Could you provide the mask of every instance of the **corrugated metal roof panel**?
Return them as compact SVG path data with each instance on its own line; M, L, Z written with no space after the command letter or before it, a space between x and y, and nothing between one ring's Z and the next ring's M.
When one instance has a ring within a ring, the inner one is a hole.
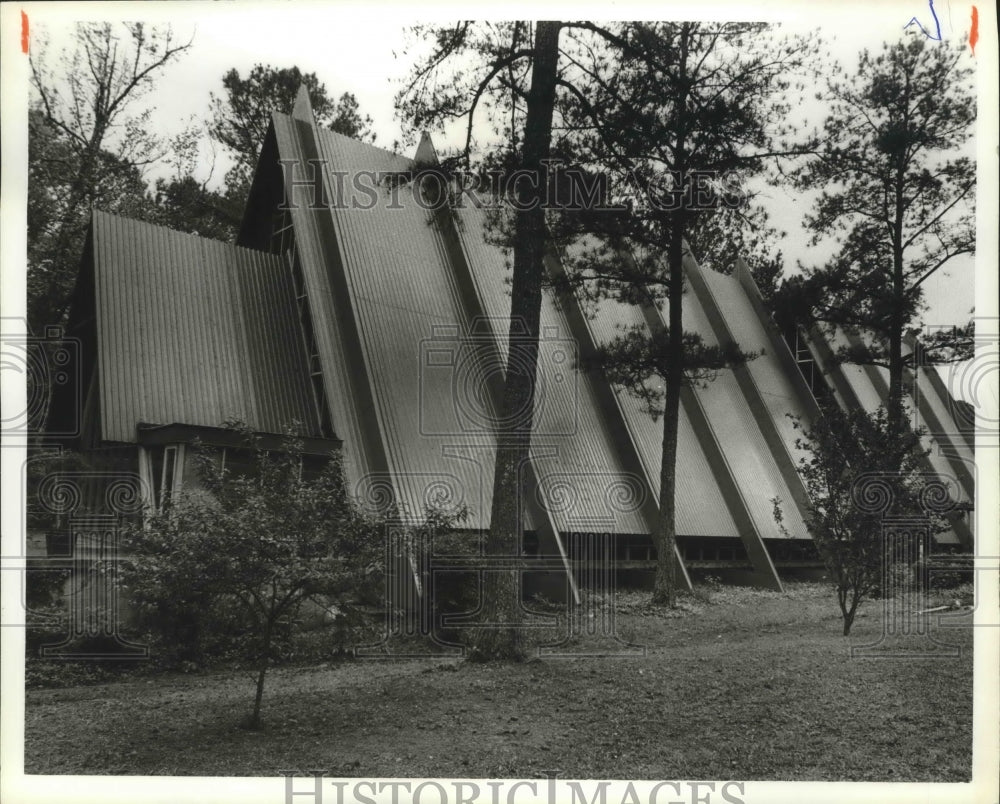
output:
M687 413L682 409L679 426L677 489L677 527L680 534L704 536L735 535L736 528L706 459L699 446ZM655 503L659 492L660 463L662 447L662 421L655 422L643 409L640 402L622 389L614 389L624 421L643 467L643 474ZM615 443L603 422L593 394L592 383L602 382L597 375L581 375L580 432L593 440L595 435L605 440L606 457L598 459L613 471L614 483L637 481L621 466L621 451L629 448L626 444ZM607 300L596 305L585 324L596 343L607 343L626 326L643 323L642 314L637 308ZM492 276L494 284L504 276L502 261L492 247L470 236L465 239L473 264L480 265L494 259L494 270L483 276ZM552 299L546 292L543 320ZM472 225L466 225L466 231L476 232ZM496 291L489 296L497 298Z
M869 412L876 410L883 402L882 396L873 383L866 367L848 363L842 363L832 366L826 361L819 360L825 372L839 371L844 378L864 409ZM850 342L847 336L839 329L829 333L823 333L830 349L836 354L839 349L850 347ZM884 369L873 367L875 371L885 372L884 377L887 383L888 376Z
M601 410L596 383L602 381L597 376L576 370L579 347L564 311L557 304L551 292L545 290L542 302L534 427L531 450L543 495L560 531L583 531L607 521L607 529L620 533L645 533L649 528L641 513L641 501L645 499L643 479L635 477L625 467L620 450L624 445L616 444ZM484 241L485 214L469 204L457 210L459 235L473 273L478 294L488 315L494 318L505 354L510 311L510 290L505 280L508 273L503 252ZM636 499L629 497L629 490L636 491Z
M935 445L934 453L944 450L953 455L971 469L975 463L975 455L955 422L955 417L948 401L940 397L926 372L935 370L931 367L917 372L916 381L920 402L926 406L938 423L934 426L921 414L920 421L927 429ZM964 489L964 497L967 502L971 489ZM947 438L935 438L934 434L940 432Z
M331 256L326 252L329 245L322 235L317 214L302 197L293 195L289 201L295 236L295 247L300 258L305 293L317 349L322 359L322 381L336 436L341 439L345 471L349 477L368 471L365 434L356 406L357 394L354 388L355 381L349 368L350 350L345 341L340 320L340 306L333 290ZM279 159L297 161L300 166L305 166L310 156L303 152L299 138L297 121L286 115L273 114L272 122ZM304 170L299 170L302 177L309 174ZM273 227L273 219L266 224Z
M710 270L703 270L702 274L737 342L744 351L756 352L759 356L745 365L755 382L765 406L781 437L787 451L796 462L804 454L795 447L795 440L802 434L794 428L791 416L797 417L808 423L808 412L791 379L776 358L764 325L757 316L746 293L735 278Z
M350 326L355 327L375 408L360 415L376 416L397 501L409 515L422 516L425 504L438 497L469 505L472 515L470 527L488 527L493 471L493 442L487 433L467 430L461 419L462 405L489 405L489 401L461 384L465 355L458 340L447 333L466 331L468 324L441 239L428 210L421 208L410 187L392 187L379 183L378 176L406 170L412 165L407 159L327 131L319 131L320 152L330 169L345 174L332 209L350 304ZM363 484L374 478L356 478ZM450 365L440 364L449 355Z
M814 355L827 373L839 372L865 411L872 412L885 402L888 392L889 378L887 369L880 366L867 366L845 363L830 365L814 347ZM921 394L927 394L923 401L946 427L957 428L952 414L947 410L944 402L931 386L927 378L918 378L918 388ZM932 471L946 477L956 477L956 471L947 456L942 454L941 443L927 435L923 440L924 446L930 450L927 459L927 466ZM955 452L959 460L965 462L970 469L974 466L974 455L959 439L953 439L953 443L948 445L948 449ZM834 353L839 349L851 345L852 339L842 331L838 329L831 333L826 333L827 342ZM963 483L960 476L958 486L954 489L956 500L962 502L970 502L975 493L970 483ZM919 408L911 405L916 426L924 428L931 434L934 430ZM950 530L935 536L938 542L946 544L957 544L962 541L954 531ZM904 351L908 353L909 348L904 345Z
M936 427L925 417L920 405L926 405L946 431L958 434L958 429L952 412L933 387L929 378L921 376L923 372L918 372L917 383L917 394L908 398L915 425L925 429L929 434L924 443L931 451L928 459L934 471L947 475L954 475L954 469L942 452L942 444L932 438ZM885 402L889 381L888 370L880 366L864 366L843 363L831 369L841 372L865 409L871 413ZM947 449L970 467L974 464L974 454L963 439L959 437L950 440ZM839 329L827 338L834 350L850 344L850 339ZM963 487L963 499L967 501L974 491ZM909 354L909 347L904 345L904 354Z
M704 387L696 387L694 391L706 412L711 427L759 534L765 538L780 538L782 534L774 521L772 500L777 498L785 502L786 528L792 536L805 537L806 530L789 489L760 430L732 372L724 369ZM718 341L701 304L693 292L684 295L684 329L700 334L707 345L717 345ZM739 343L741 334L738 329L733 333Z
M309 435L319 435L286 267L278 259L233 246L102 213L94 213L94 237L100 384L102 391L102 437L107 441L135 442L137 422L218 426L228 418L238 418L260 431L279 433L294 419L304 424Z
M759 532L766 537L781 537L773 521L770 499L777 495L790 502L791 496L747 405L730 373L722 372L720 387L695 390L709 417L709 423L744 498ZM696 434L688 410L682 404L679 416L677 472L677 533L689 535L735 535L738 530L719 484ZM658 478L662 453L662 421L654 423L639 401L623 390L618 390L619 399L635 443L640 450L648 477ZM603 300L596 305L589 323L596 340L605 344L627 329L646 326L643 314L637 307ZM717 341L694 293L687 292L684 297L685 328L699 332L709 344ZM805 529L795 513L789 516L789 529L793 535L803 534ZM721 429L715 429L715 416L727 419ZM762 477L769 493L762 497ZM669 309L664 305L661 315L665 321ZM745 433L750 440L742 440Z
M676 485L676 527L679 534L693 536L734 535L738 532L717 481L699 444L688 413L682 405L679 412ZM634 444L638 451L658 502L662 453L663 419L655 421L643 408L643 403L624 389L616 388L616 394ZM600 344L608 344L627 327L646 326L641 312L637 307L610 300L603 300L597 304L588 323L595 339Z
M455 484L474 511L473 527L488 525L495 445L491 425L496 418L484 381L497 366L483 365L475 341L493 334L470 334L473 323L463 301L439 228L410 186L379 185L376 176L410 168L410 161L329 132L320 132L321 154L332 170L347 173L332 211L356 326L396 495L408 512L420 514L428 493ZM548 297L543 309L535 435L532 452L543 500L550 502L560 496L564 481L571 477L578 502L575 508L547 504L560 530L574 530L609 516L602 501L628 483L620 467L615 448L596 413L592 387L573 370L576 347L564 317ZM503 261L497 251L488 247L471 260L484 308L495 319L500 351L505 354L510 301L503 280ZM648 529L636 509L612 511L617 532L644 532ZM474 215L458 226L461 239L482 241L482 220Z

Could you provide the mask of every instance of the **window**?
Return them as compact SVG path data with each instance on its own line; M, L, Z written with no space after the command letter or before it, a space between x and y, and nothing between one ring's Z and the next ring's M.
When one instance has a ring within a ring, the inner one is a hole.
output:
M820 399L829 393L827 382L819 365L817 364L805 335L796 325L784 330L783 335L792 352L797 366L815 398Z
M273 217L270 249L274 254L283 255L291 249L294 242L294 233L290 211L286 210L277 210Z
M169 446L164 448L162 462L162 472L160 480L160 487L158 501L158 507L165 509L169 507L174 488L174 480L177 469L177 458L178 448L174 446Z
M332 425L329 413L329 409L324 388L322 367L312 322L299 255L294 246L286 256L291 273L292 283L295 294L303 346L306 356L313 393L313 398L321 433L325 437L332 437Z
M273 217L270 244L270 252L285 257L291 274L293 292L296 300L303 346L305 352L312 388L313 398L321 433L324 437L332 437L333 433L332 423L323 383L323 375L309 307L302 267L296 246L295 235L290 210L277 210Z
M163 511L169 507L174 496L180 488L183 476L184 449L183 445L166 445L140 448L140 470L153 507L157 511Z

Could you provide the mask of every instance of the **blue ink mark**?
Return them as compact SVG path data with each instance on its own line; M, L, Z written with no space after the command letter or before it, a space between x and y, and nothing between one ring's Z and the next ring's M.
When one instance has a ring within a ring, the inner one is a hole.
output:
M915 16L904 26L904 30L915 23L923 34L929 39L936 41L942 41L941 27L934 6L934 0L928 0L929 8L935 23L936 35L934 35L926 29Z

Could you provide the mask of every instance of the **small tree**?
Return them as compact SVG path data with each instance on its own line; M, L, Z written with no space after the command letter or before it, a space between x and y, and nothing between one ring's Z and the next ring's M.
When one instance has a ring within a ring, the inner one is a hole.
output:
M919 495L925 480L921 473L921 460L926 453L920 442L920 433L905 426L901 431L892 426L887 409L881 406L873 415L861 409L843 410L830 402L810 430L804 430L801 421L794 417L796 428L803 431L803 437L796 440L796 447L809 453L800 460L800 473L806 483L809 499L805 524L836 585L838 603L842 614L844 636L849 635L859 604L880 589L884 562L883 517L919 511ZM883 494L887 505L876 512L859 497L865 477L878 479L878 494ZM785 531L780 500L774 500L774 517L780 528Z
M371 587L378 588L384 553L380 523L361 514L347 495L341 460L333 455L317 475L310 477L303 469L302 444L290 436L281 452L266 451L252 433L243 429L247 447L253 457L253 470L242 475L222 468L218 454L200 446L195 453L202 486L177 495L166 510L148 513L144 523L129 528L125 536L121 577L138 609L174 617L194 609L204 616L235 615L247 634L239 652L256 670L256 693L248 727L258 728L266 673L276 656L278 646L294 632L300 607L310 598L326 608L335 602L342 610Z

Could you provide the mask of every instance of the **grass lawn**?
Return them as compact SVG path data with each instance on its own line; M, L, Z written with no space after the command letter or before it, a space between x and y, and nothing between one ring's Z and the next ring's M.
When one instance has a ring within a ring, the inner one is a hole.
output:
M972 628L933 630L939 640L961 648L959 657L849 658L848 646L875 642L882 632L880 601L865 603L850 638L845 639L832 590L813 584L790 584L784 594L723 587L688 599L682 612L650 612L637 592L621 596L617 632L648 649L645 656L545 658L518 665L470 665L459 660L347 661L327 666L274 669L266 685L262 731L247 731L237 725L253 702L250 675L234 672L139 677L110 684L26 691L26 774L276 775L282 768L324 768L331 777L540 777L543 770L557 770L561 778L930 781L966 781L970 778L972 745ZM570 649L584 650L590 645L584 637ZM910 647L927 648L923 639Z

